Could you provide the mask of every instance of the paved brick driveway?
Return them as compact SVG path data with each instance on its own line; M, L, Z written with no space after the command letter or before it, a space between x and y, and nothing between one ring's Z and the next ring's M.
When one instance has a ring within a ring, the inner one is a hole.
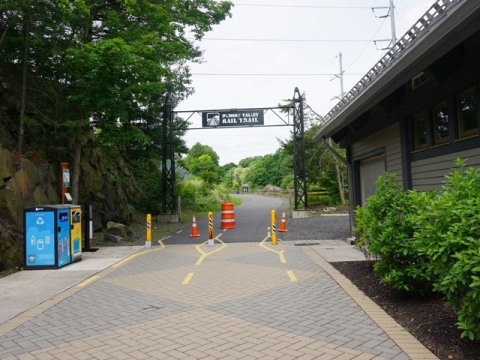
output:
M327 263L311 247L295 247L290 243L274 247L266 242L225 244L216 242L214 247L187 245L160 246L144 250L0 326L0 359L321 359L436 359L433 355L360 293Z

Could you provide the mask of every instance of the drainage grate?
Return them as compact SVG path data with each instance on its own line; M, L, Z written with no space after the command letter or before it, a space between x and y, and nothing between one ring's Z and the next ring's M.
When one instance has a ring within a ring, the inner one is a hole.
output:
M298 241L294 242L294 246L309 246L318 245L322 244L318 241L307 240L305 241Z

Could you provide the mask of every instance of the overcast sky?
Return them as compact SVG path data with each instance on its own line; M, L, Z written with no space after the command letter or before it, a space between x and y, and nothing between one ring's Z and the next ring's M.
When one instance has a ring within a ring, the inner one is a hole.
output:
M344 91L348 92L359 80L384 54L389 41L380 41L391 39L391 17L381 17L388 13L389 0L233 0L232 16L210 31L201 42L197 43L204 52L203 63L190 65L195 93L177 107L178 111L275 107L284 100L292 98L296 86L305 95L307 103L314 111L323 116L334 106L340 93L340 82L337 76L340 72L339 53L342 53ZM277 139L285 140L289 138L292 127L279 127L191 130L187 132L185 139L189 147L198 142L212 147L219 155L221 164L232 162L237 164L242 158L273 153L280 147ZM432 0L394 0L396 37L400 38L436 1ZM279 117L266 116L265 124L281 124ZM201 127L201 116L193 115L190 119L194 127Z

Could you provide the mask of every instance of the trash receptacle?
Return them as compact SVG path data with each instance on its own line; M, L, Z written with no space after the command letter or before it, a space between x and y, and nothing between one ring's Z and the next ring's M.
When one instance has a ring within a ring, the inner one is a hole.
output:
M58 268L71 263L70 224L70 205L47 205L30 207L24 209L24 259L25 269L41 269Z
M70 230L71 252L71 260L72 262L76 261L81 260L82 256L82 226L81 219L82 213L80 205L69 205L70 211Z

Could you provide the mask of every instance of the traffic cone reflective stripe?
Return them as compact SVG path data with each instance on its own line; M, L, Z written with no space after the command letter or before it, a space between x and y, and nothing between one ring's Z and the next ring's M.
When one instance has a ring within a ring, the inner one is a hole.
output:
M195 215L194 217L193 215L192 224L192 229L190 237L200 237L200 236L198 232L196 221Z
M285 212L283 212L282 215L281 222L279 230L279 232L286 232L288 231L286 227L286 223Z

